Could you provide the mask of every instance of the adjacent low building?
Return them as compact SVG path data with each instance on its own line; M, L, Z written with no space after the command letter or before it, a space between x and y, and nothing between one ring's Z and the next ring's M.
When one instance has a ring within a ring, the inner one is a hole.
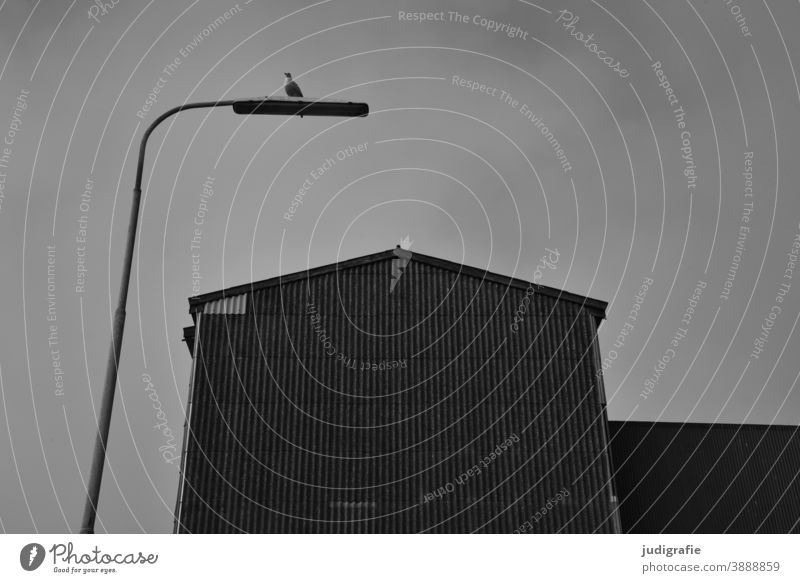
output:
M635 533L800 533L800 426L644 422L619 422L611 421L611 445L623 532Z
M176 523L176 532L353 533L407 533L618 532L608 449L606 403L598 363L597 329L606 314L603 302L398 248L334 264L190 298L190 310L194 325L183 331L193 359L190 395Z

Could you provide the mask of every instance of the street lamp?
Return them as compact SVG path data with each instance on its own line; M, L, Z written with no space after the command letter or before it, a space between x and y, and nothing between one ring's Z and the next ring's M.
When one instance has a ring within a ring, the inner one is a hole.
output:
M293 115L306 116L330 116L353 117L364 117L368 115L368 104L343 101L309 101L302 98L285 98L281 99L266 99L238 100L233 102L234 113L241 114Z
M260 98L188 103L174 107L155 119L145 131L141 140L126 245L117 309L114 314L113 329L106 371L100 414L86 501L80 534L93 534L104 464L117 378L126 312L126 306L139 213L144 157L148 138L156 127L167 118L183 110L232 106L234 113L248 115L285 115L312 116L361 117L368 116L369 109L367 104L344 101L318 101L301 98L265 98Z

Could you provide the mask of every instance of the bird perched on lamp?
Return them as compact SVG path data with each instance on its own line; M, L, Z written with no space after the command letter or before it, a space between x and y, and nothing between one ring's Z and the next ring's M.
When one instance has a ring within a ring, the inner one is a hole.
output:
M292 97L304 97L297 83L294 80L293 82L291 73L284 73L286 78L284 88L287 96Z

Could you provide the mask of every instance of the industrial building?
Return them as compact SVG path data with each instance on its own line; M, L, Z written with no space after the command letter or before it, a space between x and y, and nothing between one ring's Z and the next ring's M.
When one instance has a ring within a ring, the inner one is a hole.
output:
M800 433L797 426L646 422L612 422L610 424L612 453L623 532L636 533L800 533Z
M597 334L607 303L399 248L190 298L190 311L194 324L183 332L193 360L175 531L183 533L406 533L619 532L609 455L605 396L599 369Z

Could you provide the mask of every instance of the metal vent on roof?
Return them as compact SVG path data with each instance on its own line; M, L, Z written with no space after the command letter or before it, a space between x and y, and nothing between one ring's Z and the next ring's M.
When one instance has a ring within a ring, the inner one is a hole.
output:
M238 295L230 296L217 300L206 303L204 307L203 313L208 314L219 314L223 315L236 314L246 314L247 294L240 294Z
M349 501L336 501L329 503L329 507L333 509L358 510L363 510L367 509L371 510L376 508L376 503L374 502L357 501L353 502Z

